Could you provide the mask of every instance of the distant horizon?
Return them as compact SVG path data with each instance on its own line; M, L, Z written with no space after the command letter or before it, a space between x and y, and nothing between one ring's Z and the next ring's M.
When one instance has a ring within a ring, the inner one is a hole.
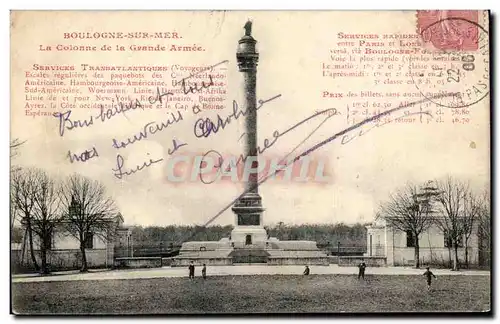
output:
M181 227L186 226L191 226L208 227L206 228L220 226L222 227L227 226L238 226L234 224L211 224L206 226L197 224L179 224L157 225L153 225L131 224L124 221L124 227L140 226L145 227L161 227L176 226ZM361 222L359 221L351 223L344 222L344 221L332 223L325 223L321 222L315 223L300 223L302 224L295 223L291 223L283 222L284 225L299 226L307 226L330 225L338 225L343 224L348 226L355 225L360 225L369 224L373 222L373 221ZM274 225L278 225L278 223L264 223L263 227Z

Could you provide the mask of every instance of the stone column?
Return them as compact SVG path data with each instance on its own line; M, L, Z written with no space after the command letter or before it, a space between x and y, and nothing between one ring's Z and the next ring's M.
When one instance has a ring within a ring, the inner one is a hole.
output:
M248 171L249 166L256 170L258 168L257 133L257 115L256 82L257 66L259 55L256 50L256 45L257 41L251 36L252 23L250 21L245 24L245 35L239 40L238 48L236 56L238 64L239 71L243 74L245 98L244 104L245 118L244 155L246 158L244 166ZM258 176L257 172L251 172L245 182L245 193L234 205L232 209L237 216L236 221L236 227L241 226L247 227L245 230L246 234L240 231L233 231L233 240L243 240L243 235L252 235L252 238L261 241L267 239L265 231L262 227L263 226L262 213L264 210L262 206L262 200L258 192ZM251 231L249 227L260 228L259 232Z

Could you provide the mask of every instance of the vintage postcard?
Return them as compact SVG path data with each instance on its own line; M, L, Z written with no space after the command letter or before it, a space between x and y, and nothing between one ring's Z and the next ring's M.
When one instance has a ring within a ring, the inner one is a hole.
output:
M10 177L11 313L20 315L189 314L350 313L491 312L490 145L490 12L466 10L420 10L412 11L11 11L11 164Z

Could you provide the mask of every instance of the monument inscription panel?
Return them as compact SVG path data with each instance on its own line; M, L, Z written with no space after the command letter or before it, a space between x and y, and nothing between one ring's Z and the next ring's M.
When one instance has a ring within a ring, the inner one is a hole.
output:
M245 226L256 226L260 225L260 216L257 214L252 214L248 215L238 215L238 225Z

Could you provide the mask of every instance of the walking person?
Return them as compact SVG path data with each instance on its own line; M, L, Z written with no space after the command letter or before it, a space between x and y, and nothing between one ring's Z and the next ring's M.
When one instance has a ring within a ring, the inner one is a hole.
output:
M193 261L192 260L189 266L189 277L190 279L194 278L195 268Z
M362 259L362 261L358 266L359 270L358 275L358 279L362 278L364 280L366 265L364 261Z
M426 267L426 270L423 275L426 276L427 284L427 288L429 292L431 289L432 278L433 276L436 280L437 279L435 275L431 272L429 267Z
M203 280L204 279L206 279L206 264L203 264L202 273Z

